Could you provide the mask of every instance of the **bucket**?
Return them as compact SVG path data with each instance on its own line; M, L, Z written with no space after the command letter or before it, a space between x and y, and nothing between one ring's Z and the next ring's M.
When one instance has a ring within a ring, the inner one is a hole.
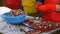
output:
M36 0L22 0L22 6L35 6L36 4Z

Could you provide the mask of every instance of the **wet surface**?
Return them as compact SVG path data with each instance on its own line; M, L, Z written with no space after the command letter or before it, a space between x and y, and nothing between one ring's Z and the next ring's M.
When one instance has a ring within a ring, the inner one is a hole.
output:
M50 34L60 34L60 30L56 31Z

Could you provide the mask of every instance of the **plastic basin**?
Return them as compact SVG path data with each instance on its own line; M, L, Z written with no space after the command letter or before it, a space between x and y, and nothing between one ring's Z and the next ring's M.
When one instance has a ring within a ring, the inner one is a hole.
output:
M26 18L26 15L28 14L24 13L24 15L20 16L7 16L7 14L11 13L9 12L6 13L5 13L1 16L3 17L6 22L7 20L7 23L14 24L19 24L24 22Z

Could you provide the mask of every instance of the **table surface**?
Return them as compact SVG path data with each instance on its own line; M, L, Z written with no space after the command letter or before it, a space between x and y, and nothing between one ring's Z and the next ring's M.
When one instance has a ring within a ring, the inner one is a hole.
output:
M21 26L12 25L7 23L8 22L5 22L1 16L3 13L10 12L11 9L10 9L6 7L0 7L0 32L4 33L5 34L26 34L23 32L18 31L20 30Z
M24 26L20 26L14 25L9 24L2 19L2 17L0 17L0 32L4 33L5 34L25 34L25 33L18 30L22 29L20 28ZM6 12L10 12L8 11L12 10L6 7L0 7L0 15L1 15ZM60 30L60 28L57 29L49 32L45 32L42 34L48 34L58 30ZM1 26L1 24L2 24L2 25Z

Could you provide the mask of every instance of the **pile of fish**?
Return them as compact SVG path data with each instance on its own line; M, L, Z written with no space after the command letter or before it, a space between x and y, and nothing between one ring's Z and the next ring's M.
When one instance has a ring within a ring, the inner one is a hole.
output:
M11 10L9 15L8 13L8 16L21 16L25 13L23 11L19 9L14 9L16 10Z

